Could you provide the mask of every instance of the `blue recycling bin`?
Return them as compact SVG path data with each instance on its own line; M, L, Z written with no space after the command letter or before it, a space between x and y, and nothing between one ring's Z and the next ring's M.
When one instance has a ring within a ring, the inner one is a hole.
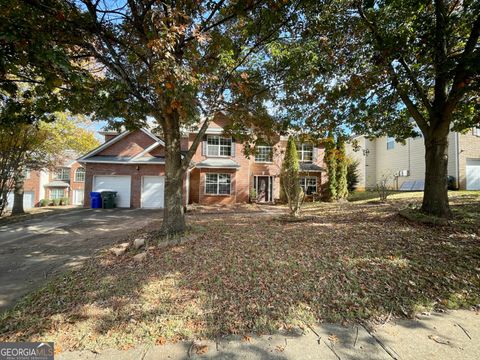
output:
M91 192L90 194L90 198L91 208L95 209L96 208L102 208L102 200L101 193L99 192Z

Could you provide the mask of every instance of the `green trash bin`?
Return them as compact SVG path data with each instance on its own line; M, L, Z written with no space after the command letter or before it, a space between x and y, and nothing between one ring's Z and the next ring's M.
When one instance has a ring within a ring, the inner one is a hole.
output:
M117 192L113 191L103 191L101 192L102 202L102 207L106 209L111 209L116 207L116 198Z

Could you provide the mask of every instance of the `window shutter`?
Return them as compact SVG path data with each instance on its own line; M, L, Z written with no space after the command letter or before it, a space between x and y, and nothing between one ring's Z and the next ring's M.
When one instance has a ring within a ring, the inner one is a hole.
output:
M235 139L232 138L231 145L231 157L235 157Z
M204 136L202 142L202 156L206 156L207 154L207 141L206 136Z
M317 147L313 147L312 162L317 162L318 158L319 149Z

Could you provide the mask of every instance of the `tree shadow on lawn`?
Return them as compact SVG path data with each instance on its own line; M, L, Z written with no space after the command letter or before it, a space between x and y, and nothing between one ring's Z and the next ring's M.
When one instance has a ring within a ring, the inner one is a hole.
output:
M242 215L196 216L191 218L191 223L207 229L194 240L183 244L157 248L150 252L145 264L137 264L132 260L133 252L119 258L104 254L92 260L81 269L60 277L41 290L29 296L0 319L0 341L53 340L64 349L88 348L97 349L112 347L124 348L140 343L159 343L195 337L214 337L225 334L266 333L298 327L305 328L318 322L349 323L369 320L382 322L389 316L412 316L415 312L437 308L470 307L480 302L480 238L461 233L452 233L446 229L411 224L396 217L393 208L379 207L365 211L363 207L351 207L347 211L323 210L313 222L281 224L273 218Z

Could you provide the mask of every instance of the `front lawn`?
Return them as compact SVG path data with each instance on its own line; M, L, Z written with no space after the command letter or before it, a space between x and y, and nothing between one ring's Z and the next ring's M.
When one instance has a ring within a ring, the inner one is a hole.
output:
M190 242L153 249L144 265L135 263L130 252L121 259L105 253L90 262L82 269L60 277L41 290L27 297L14 309L6 313L0 321L0 341L41 340L55 341L63 350L80 348L97 349L108 347L124 348L141 342L162 343L166 341L197 337L211 337L231 333L269 333L284 328L299 327L303 328L318 321L333 322L384 321L393 316L411 316L417 312L459 307L470 308L480 305L480 237L468 230L454 226L427 226L398 217L397 208L403 202L388 204L350 203L309 205L305 210L314 220L299 223L283 222L274 214L193 214L188 218L194 229ZM456 196L452 204L459 209L478 208L479 195L470 193L468 197Z

